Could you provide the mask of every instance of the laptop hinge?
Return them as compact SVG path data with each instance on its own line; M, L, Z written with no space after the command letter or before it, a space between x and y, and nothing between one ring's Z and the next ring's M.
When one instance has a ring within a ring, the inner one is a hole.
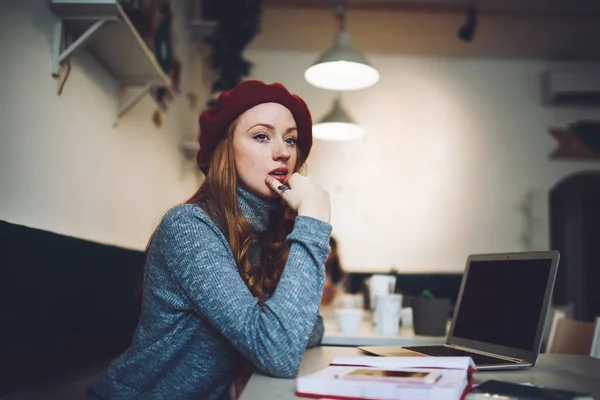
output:
M526 360L516 358L508 357L496 354L473 349L474 348L469 348L456 345L448 344L445 345L459 350L461 350L466 351L483 355L496 358L505 360L513 362L528 363Z

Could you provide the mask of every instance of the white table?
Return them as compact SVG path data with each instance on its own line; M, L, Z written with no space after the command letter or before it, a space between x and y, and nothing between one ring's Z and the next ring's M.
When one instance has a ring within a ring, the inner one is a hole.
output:
M480 372L476 373L474 378L477 383L490 379L497 379L510 382L523 383L531 383L536 385L590 393L595 399L600 399L600 359L579 355L541 354L535 367L511 371ZM254 373L241 395L240 400L253 400L276 399L280 400L307 399L295 396L295 379L282 379L270 377L259 373ZM355 348L347 347L316 347L305 351L300 368L299 377L325 368L336 357L351 357L364 356L366 355Z
M445 343L446 337L439 337L415 335L412 327L401 326L396 336L383 336L379 334L372 322L372 317L370 312L365 312L364 318L360 325L359 330L356 334L341 334L334 314L334 309L330 307L321 307L320 314L323 318L325 330L322 346L364 346L387 345L404 345L427 344L434 344Z

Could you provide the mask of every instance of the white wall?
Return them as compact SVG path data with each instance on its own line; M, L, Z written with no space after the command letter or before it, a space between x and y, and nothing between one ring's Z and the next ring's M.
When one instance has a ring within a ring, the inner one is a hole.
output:
M3 99L0 111L0 219L84 238L135 248L144 248L151 232L166 209L190 196L198 184L198 175L179 153L179 141L183 135L196 136L197 110L191 110L184 94L202 85L193 77L201 75L194 65L194 49L190 47L182 18L185 14L181 2L175 2L175 26L178 38L177 51L183 60L182 92L163 116L163 126L157 129L150 120L156 104L147 96L120 120L117 128L113 128L120 95L120 87L94 58L84 51L72 58L72 71L61 96L57 95L58 82L50 75L52 29L56 20L46 1L34 0L3 0L0 9L0 91ZM203 90L195 90L200 97ZM205 101L200 98L199 107Z
M355 142L330 142L316 141L308 161L309 172L330 192L332 198L334 235L339 239L343 263L347 270L388 271L392 266L403 272L426 271L461 271L468 253L518 251L525 249L520 237L525 225L519 206L528 192L532 192L534 225L531 248L547 250L549 243L547 195L550 188L562 178L578 170L600 169L599 163L552 161L548 157L557 145L548 132L549 127L560 127L580 119L600 118L600 110L544 108L540 100L540 73L547 68L569 66L539 62L456 58L436 58L370 55L370 60L381 73L381 81L371 89L343 94L343 103L355 120L367 129L367 137ZM277 52L255 49L248 52L248 57L256 63L252 76L271 82L280 81L306 100L315 119L322 117L330 107L333 93L309 86L303 79L303 71L318 55L313 53Z
M366 127L369 135L361 141L348 143L315 142L308 170L332 193L334 234L338 237L345 267L349 270L387 271L392 265L402 271L460 271L468 253L523 250L519 237L524 225L518 206L529 191L533 193L534 217L533 248L548 248L547 191L562 178L577 170L599 169L599 164L548 160L556 144L546 131L552 126L563 126L579 119L600 117L599 110L553 109L543 107L539 99L539 73L554 64L537 62L369 55L372 62L381 71L382 81L373 88L343 95L345 106L359 123ZM194 166L183 159L177 148L182 135L195 136L197 111L190 110L185 95L189 88L195 88L201 108L205 100L200 67L183 25L181 3L174 1L179 53L184 60L182 94L172 103L159 130L150 121L156 105L147 97L122 119L117 128L112 128L121 89L96 60L84 52L74 57L72 71L61 97L56 94L58 84L50 75L51 34L55 18L44 0L2 0L0 7L0 89L3 99L0 111L0 219L132 248L144 248L149 235L165 210L189 196L199 184ZM254 77L268 81L280 81L306 99L316 119L326 113L334 94L311 87L303 79L304 70L318 54L251 50L247 56L255 62Z

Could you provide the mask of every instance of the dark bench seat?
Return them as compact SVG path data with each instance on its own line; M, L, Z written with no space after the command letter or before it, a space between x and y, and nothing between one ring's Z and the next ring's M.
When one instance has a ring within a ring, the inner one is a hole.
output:
M88 371L88 378L102 371L113 357L128 347L139 317L139 308L135 293L136 285L142 272L145 257L143 252L103 244L0 221L0 375L0 398L10 392L31 390L41 384L52 387L52 379L63 379L70 374L71 378Z

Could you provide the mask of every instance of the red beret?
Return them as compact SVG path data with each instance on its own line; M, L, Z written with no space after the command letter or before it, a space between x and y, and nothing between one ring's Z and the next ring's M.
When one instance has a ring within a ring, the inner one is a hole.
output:
M205 174L208 170L209 162L213 152L219 141L225 137L227 128L236 118L247 110L257 105L272 102L281 104L290 110L296 123L298 131L298 148L304 156L308 157L312 144L312 121L310 112L305 102L299 96L291 94L281 83L266 84L257 80L249 80L241 83L232 89L224 92L219 96L213 106L202 113L199 120L200 126L200 149L197 154L197 164Z

